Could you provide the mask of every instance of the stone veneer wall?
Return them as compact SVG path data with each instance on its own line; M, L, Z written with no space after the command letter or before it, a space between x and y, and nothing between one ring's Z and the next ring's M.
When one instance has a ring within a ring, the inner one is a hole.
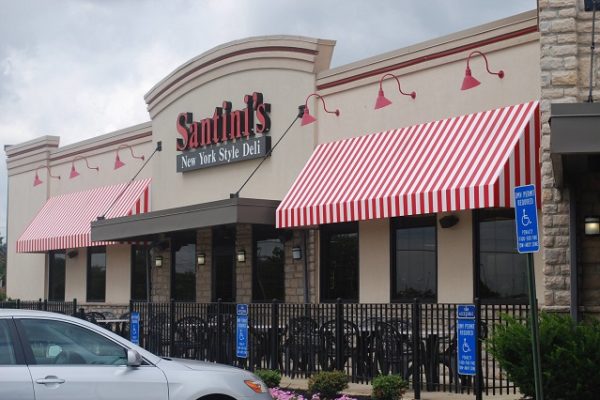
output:
M197 231L196 254L204 253L205 257L205 264L197 266L196 275L196 301L200 303L209 303L212 299L212 228L204 228Z
M542 197L545 292L544 296L545 308L556 311L568 311L570 302L569 227L569 190L556 184L562 180L562 171L554 170L550 157L550 129L549 120L551 103L568 103L583 102L587 100L589 84L592 13L583 11L583 0L539 0L540 11L539 17L541 57L542 165ZM594 78L595 88L593 93L597 100L600 96L600 74L595 66ZM583 298L590 298L585 292L592 289L586 279L584 269ZM598 274L598 264L592 268ZM585 186L587 182L579 182ZM596 41L600 39L598 33ZM599 12L596 17L600 19Z
M171 257L170 246L163 251L158 252L155 254L163 257L163 263L162 267L158 268L154 266L154 258L152 259L151 268L151 301L156 302L166 302L170 301L171 275Z
M244 263L237 262L237 255L236 258L236 267L235 271L236 287L236 299L238 303L250 303L252 300L252 282L253 251L252 230L252 225L248 224L238 224L236 227L236 255L238 250L245 250L246 255L246 259Z
M314 256L315 252L314 245L314 231L310 230L304 231L294 230L292 238L285 243L285 302L290 303L304 303L304 278L305 260L308 260L308 284L309 302L316 302L315 271L315 261ZM293 261L292 252L293 247L300 247L302 250L302 259ZM304 237L305 231L307 236L307 249L304 248Z

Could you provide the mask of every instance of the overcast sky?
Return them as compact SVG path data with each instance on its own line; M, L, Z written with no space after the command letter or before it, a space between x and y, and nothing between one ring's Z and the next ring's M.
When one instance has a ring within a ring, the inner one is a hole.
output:
M338 66L536 8L535 0L233 0L0 0L0 140L2 155L0 163L0 234L6 235L6 167L3 147L7 144L17 144L44 135L61 136L61 146L149 120L143 96L152 86L184 62L222 43L250 36L277 34L300 35L337 40L331 66Z

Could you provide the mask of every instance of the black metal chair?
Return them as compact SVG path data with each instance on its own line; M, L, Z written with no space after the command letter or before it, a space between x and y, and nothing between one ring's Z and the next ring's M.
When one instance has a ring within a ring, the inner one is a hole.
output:
M340 341L342 348L340 353L342 357L340 365L344 366L349 362L352 369L358 375L362 376L365 372L365 365L362 354L363 341L361 337L361 332L357 326L352 322L347 320L341 320L343 336ZM321 341L322 352L320 358L322 370L331 370L336 369L338 352L337 348L338 342L336 334L336 320L329 320L322 325L319 330Z
M176 322L173 347L173 355L183 358L189 358L201 360L204 360L207 348L207 344L208 326L205 320L199 317L189 316L180 319Z
M161 312L153 315L149 318L146 336L146 341L148 350L159 356L165 356L169 355L169 348L170 342L169 333L169 320L166 313Z
M374 339L376 370L375 374L379 372L385 375L390 373L395 374L399 374L406 380L412 373L412 366L414 353L413 349L412 338L407 333L399 331L395 325L387 322L377 322L375 328Z
M288 323L287 330L287 337L283 345L283 351L285 355L285 363L286 369L291 375L293 379L299 371L303 371L308 374L316 370L319 354L322 346L317 321L305 316L291 319Z

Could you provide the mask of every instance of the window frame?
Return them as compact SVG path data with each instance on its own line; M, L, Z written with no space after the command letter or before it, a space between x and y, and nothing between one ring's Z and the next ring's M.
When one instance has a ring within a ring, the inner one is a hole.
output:
M23 351L23 347L16 327L13 318L7 317L9 318L0 318L0 325L5 321L7 327L9 344L12 346L14 357L15 355L15 364L0 364L0 367L24 365L26 364L25 359L25 355Z
M527 293L521 298L482 298L480 294L481 278L481 268L480 264L481 260L480 253L480 222L482 219L481 213L490 212L503 213L507 215L512 212L512 218L514 222L514 208L507 208L500 208L478 209L473 210L473 216L472 220L473 228L473 277L474 275L473 287L474 299L479 297L481 304L525 305L529 304ZM528 256L525 254L521 254L516 251L516 241L515 243L515 252L525 257Z
M94 246L92 247L88 247L87 249L86 278L86 301L90 303L102 303L106 302L106 290L107 263L108 259L107 255L106 246ZM102 299L94 299L90 298L90 278L91 262L92 254L98 254L103 252L104 256L104 286L103 295Z
M195 302L198 296L197 289L198 269L196 264L197 252L198 247L197 242L196 231L188 231L175 235L171 239L171 247L170 251L171 257L171 275L170 279L171 285L170 291L171 295L170 296L174 301L185 302ZM178 241L185 241L187 246L188 245L194 244L194 254L192 260L194 274L193 285L193 295L191 299L177 299L175 295L176 280L177 270L176 272L177 261L176 254L175 245Z
M144 299L137 299L134 295L134 267L136 259L136 250L140 249L141 250L146 252L146 263L149 263L151 258L149 252L149 246L144 244L142 245L136 245L134 244L130 246L130 283L130 299L134 301L149 301L150 277L149 271L151 268L144 264L145 286L145 290L146 294Z
M125 361L127 356L128 347L99 332L82 325L69 321L50 318L26 317L20 317L14 319L16 326L16 331L20 339L24 357L24 361L29 365L50 366L55 365L67 367L79 367L83 366L92 367L122 367L127 365L127 363L123 364L87 364L40 364L33 353L30 342L22 322L23 320L44 321L49 321L71 325L84 330L90 333L94 334L119 347L125 352Z
M437 214L425 214L427 215L409 216L392 218L390 222L390 303L401 303L414 302L415 298L395 297L396 290L395 286L396 280L396 259L397 255L396 248L396 229L406 229L422 227L434 227L435 245L435 279L434 277L435 293L433 299L429 298L423 298L419 297L419 301L423 303L430 304L437 303L439 292L439 262L438 258L439 254L438 227Z
M337 301L337 298L324 298L323 294L324 292L323 288L325 283L323 266L329 264L329 260L330 256L328 251L324 251L324 245L326 238L330 238L334 234L349 234L356 233L356 298L341 298L342 303L358 303L360 300L360 241L359 222L349 222L347 223L340 223L325 225L321 225L319 229L319 247L320 251L319 258L319 298L321 303L332 303Z
M54 250L48 252L48 297L47 295L49 301L65 301L66 283L66 264L67 256L65 250ZM53 261L55 258L56 254L62 254L64 258L63 272L62 293L62 298L56 298L50 295L54 292L52 288L56 282L54 281L56 277L53 273Z
M279 241L283 250L283 261L281 267L281 280L280 284L283 289L281 298L277 298L278 301L285 302L286 293L285 288L286 275L285 272L286 259L285 248L285 241L280 238L280 235L274 226L269 226L253 225L252 231L253 255L254 255L252 265L252 302L259 303L270 302L274 299L257 299L255 296L258 279L258 270L259 258L257 250L257 242L275 239Z

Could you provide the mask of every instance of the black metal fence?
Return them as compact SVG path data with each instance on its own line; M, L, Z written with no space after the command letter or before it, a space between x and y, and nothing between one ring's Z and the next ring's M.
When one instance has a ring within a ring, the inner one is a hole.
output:
M472 393L476 385L472 377L457 374L457 367L456 312L457 304L388 303L384 304L350 304L344 303L296 304L274 302L248 304L248 319L247 358L237 358L236 353L236 304L220 302L212 303L188 303L174 302L164 303L130 302L128 311L140 313L140 345L159 356L188 358L225 363L248 369L279 369L284 375L303 378L322 370L343 370L350 376L352 382L368 383L379 374L399 374L409 381L415 393L422 390L467 393ZM518 393L518 389L506 377L505 373L484 347L480 346L481 389L487 395ZM477 308L481 320L479 336L484 340L508 316L523 320L527 318L528 307L524 305L482 305ZM41 301L0 302L0 308L21 308L54 311L83 317L75 302L53 302ZM126 324L119 324L118 332L127 337L129 333Z
M328 303L314 304L295 304L274 302L249 304L248 317L248 358L236 358L236 303L131 303L131 311L140 312L140 338L142 346L161 356L191 358L225 363L249 369L277 369L290 377L306 377L317 371L337 369L345 371L353 382L368 383L379 374L399 373L417 390L456 392L471 392L474 388L473 378L457 374L456 312L457 304L423 304L417 303L365 304ZM517 393L517 388L506 379L506 374L482 345L481 352L482 391L486 394L504 394ZM520 319L527 318L528 307L524 305L482 305L479 309L481 320L480 335L483 339L494 331L507 315Z

